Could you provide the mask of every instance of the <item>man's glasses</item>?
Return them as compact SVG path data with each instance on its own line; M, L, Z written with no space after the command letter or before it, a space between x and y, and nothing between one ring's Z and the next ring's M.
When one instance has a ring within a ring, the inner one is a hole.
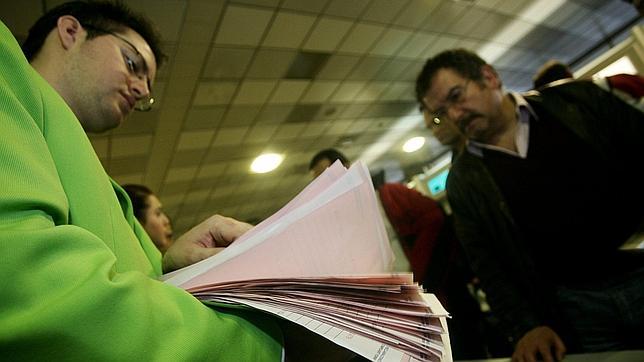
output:
M153 97L147 65L143 57L136 47L128 40L124 37L112 31L100 28L90 25L82 25L87 29L91 30L100 34L104 34L113 36L127 44L130 49L125 49L121 48L122 55L126 66L130 74L141 80L145 80L148 88L149 93L147 97L138 99L136 101L134 109L138 111L150 111L155 101Z
M465 95L466 91L471 79L467 79L463 85L458 85L451 88L448 94L445 99L442 103L442 106L435 111L430 113L430 115L434 124L438 125L447 119L447 114L449 109L455 105L462 103L465 99Z

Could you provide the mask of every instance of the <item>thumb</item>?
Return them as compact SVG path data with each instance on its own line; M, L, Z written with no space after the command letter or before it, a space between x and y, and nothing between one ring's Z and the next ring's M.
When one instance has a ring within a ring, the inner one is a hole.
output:
M557 336L555 336L554 343L555 350L555 354L557 359L557 361L562 361L564 357L566 350L566 348L562 340Z

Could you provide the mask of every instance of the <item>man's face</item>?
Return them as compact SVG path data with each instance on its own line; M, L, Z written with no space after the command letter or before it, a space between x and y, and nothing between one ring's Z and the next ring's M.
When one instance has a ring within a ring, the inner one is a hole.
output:
M311 170L312 178L316 178L326 170L332 164L330 160L328 159L323 159L317 162Z
M146 41L137 33L128 29L122 33L100 35L94 38L81 42L76 52L70 55L66 76L68 89L69 99L66 99L86 131L91 132L102 132L115 128L133 111L136 101L149 96L156 72L156 62L152 51Z
M481 142L489 141L497 131L498 119L501 113L501 104L503 97L499 79L491 68L482 68L483 79L479 81L467 79L450 69L442 68L432 77L431 86L426 93L424 99L430 121L436 116L441 120L439 127L446 123L454 125L468 138Z

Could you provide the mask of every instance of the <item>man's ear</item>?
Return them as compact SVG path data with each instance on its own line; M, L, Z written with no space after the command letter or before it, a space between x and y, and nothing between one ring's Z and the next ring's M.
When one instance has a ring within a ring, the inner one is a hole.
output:
M488 64L486 64L481 67L481 73L484 81L487 86L494 89L501 88L502 84L500 79L496 71L493 67Z
M79 40L81 32L82 27L79 21L74 17L70 15L65 15L58 18L56 30L57 30L58 38L63 48L67 50L69 49Z

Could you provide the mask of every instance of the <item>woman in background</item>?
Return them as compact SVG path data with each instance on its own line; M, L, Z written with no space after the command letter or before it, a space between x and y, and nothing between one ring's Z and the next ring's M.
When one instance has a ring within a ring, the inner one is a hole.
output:
M146 186L134 184L128 184L122 186L132 201L133 209L134 214L158 249L159 249L163 255L172 243L172 229L170 221L167 215L163 211L161 203L154 193Z

